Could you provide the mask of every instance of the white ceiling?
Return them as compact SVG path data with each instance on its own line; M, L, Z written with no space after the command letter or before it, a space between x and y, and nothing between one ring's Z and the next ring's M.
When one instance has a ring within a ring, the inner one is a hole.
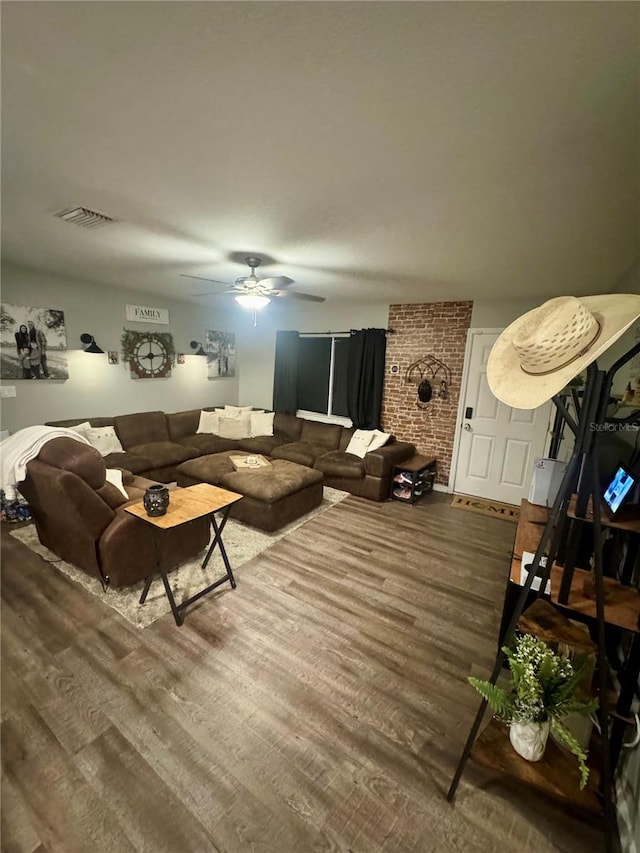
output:
M81 279L185 298L210 288L179 276L183 272L231 281L247 271L236 261L251 252L274 260L262 273L294 277L296 289L332 300L413 302L464 298L487 299L608 292L638 257L639 127L638 3L220 2L2 2L2 155L3 258ZM80 204L111 215L118 223L91 232L50 217L53 211Z

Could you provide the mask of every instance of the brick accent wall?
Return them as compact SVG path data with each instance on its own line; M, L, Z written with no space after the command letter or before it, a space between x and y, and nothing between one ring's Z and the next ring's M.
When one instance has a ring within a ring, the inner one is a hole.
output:
M447 486L450 471L467 333L470 326L473 302L466 301L414 304L390 305L388 326L396 332L387 336L386 363L382 416L383 430L393 433L398 439L414 442L419 452L432 454L437 457L438 475L436 482ZM416 406L418 378L410 385L405 382L405 374L412 363L429 354L444 362L451 370L452 378L447 401L437 399L438 384L433 383L434 396L425 410ZM398 375L390 375L390 367L395 364L399 366Z

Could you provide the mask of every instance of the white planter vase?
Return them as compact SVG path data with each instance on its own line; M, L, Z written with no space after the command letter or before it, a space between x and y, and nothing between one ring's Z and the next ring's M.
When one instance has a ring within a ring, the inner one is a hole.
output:
M510 741L516 752L528 761L537 761L541 759L544 753L549 733L550 724L548 720L544 722L512 723L510 727Z

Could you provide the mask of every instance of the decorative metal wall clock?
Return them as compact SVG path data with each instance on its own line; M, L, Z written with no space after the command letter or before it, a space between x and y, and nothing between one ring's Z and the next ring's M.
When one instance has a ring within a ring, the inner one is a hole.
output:
M171 333L139 332L125 329L122 336L123 357L129 364L132 378L166 378L170 376L175 354L173 339Z

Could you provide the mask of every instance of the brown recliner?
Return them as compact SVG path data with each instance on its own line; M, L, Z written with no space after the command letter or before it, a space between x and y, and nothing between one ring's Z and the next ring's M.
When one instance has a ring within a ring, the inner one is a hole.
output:
M40 542L59 557L116 588L136 583L156 570L159 547L163 566L168 571L203 550L209 539L209 519L203 517L166 531L157 531L150 524L127 513L123 507L130 501L140 499L151 481L124 472L124 485L129 495L128 501L117 488L105 480L105 462L95 448L70 438L58 438L50 441L42 448L37 458L27 464L27 478L19 484L19 490L30 505Z

